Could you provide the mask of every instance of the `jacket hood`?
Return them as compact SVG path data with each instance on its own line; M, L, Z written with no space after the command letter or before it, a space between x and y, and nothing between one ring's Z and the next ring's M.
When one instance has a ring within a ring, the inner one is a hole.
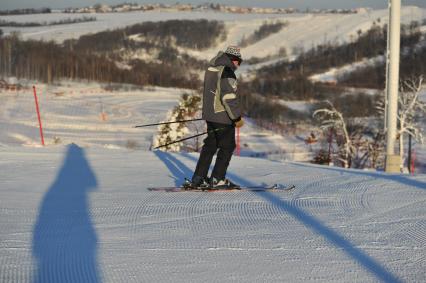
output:
M219 51L217 55L209 62L209 66L225 66L231 68L234 72L236 69L236 68L234 64L233 64L231 60L224 52L220 51Z

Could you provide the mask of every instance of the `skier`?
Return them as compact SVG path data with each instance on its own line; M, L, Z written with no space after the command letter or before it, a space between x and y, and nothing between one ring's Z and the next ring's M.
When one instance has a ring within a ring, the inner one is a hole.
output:
M234 72L240 65L242 61L240 50L237 46L229 46L224 52L220 51L210 62L205 74L204 81L203 101L202 118L207 122L208 135L205 139L196 168L191 181L190 187L211 187L220 189L237 187L237 186L225 178L227 169L233 153L236 146L235 141L235 129L243 126L244 122L242 118L241 109L237 92L237 79ZM208 178L208 171L213 158L217 151L217 155L214 167L210 178Z

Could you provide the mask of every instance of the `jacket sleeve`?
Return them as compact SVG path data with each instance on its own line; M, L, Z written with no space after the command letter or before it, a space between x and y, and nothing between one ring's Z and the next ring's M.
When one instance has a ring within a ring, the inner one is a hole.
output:
M237 93L237 81L235 77L230 77L226 76L221 78L221 93L220 95L221 101L230 119L235 122L241 119L241 108L239 100Z

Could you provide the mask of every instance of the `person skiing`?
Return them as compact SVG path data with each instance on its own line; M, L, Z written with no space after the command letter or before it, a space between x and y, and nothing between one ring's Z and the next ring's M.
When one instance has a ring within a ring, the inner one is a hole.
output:
M219 51L217 55L211 60L205 73L204 82L202 116L207 125L208 135L204 140L200 155L191 182L190 187L234 188L237 186L225 178L227 169L236 146L235 141L235 129L244 126L241 108L237 91L237 79L234 72L240 66L242 59L239 46L230 46L224 51ZM217 151L216 161L210 179L207 175L213 158Z

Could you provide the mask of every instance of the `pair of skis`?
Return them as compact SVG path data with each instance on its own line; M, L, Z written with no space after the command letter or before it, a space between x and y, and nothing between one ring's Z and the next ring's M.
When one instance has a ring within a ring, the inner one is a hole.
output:
M150 191L175 192L214 192L237 191L251 191L255 192L270 191L277 192L286 191L290 191L294 189L294 185L286 186L275 184L271 186L238 186L227 188L202 187L191 188L187 187L178 187L180 186L172 187L152 187L146 188Z

